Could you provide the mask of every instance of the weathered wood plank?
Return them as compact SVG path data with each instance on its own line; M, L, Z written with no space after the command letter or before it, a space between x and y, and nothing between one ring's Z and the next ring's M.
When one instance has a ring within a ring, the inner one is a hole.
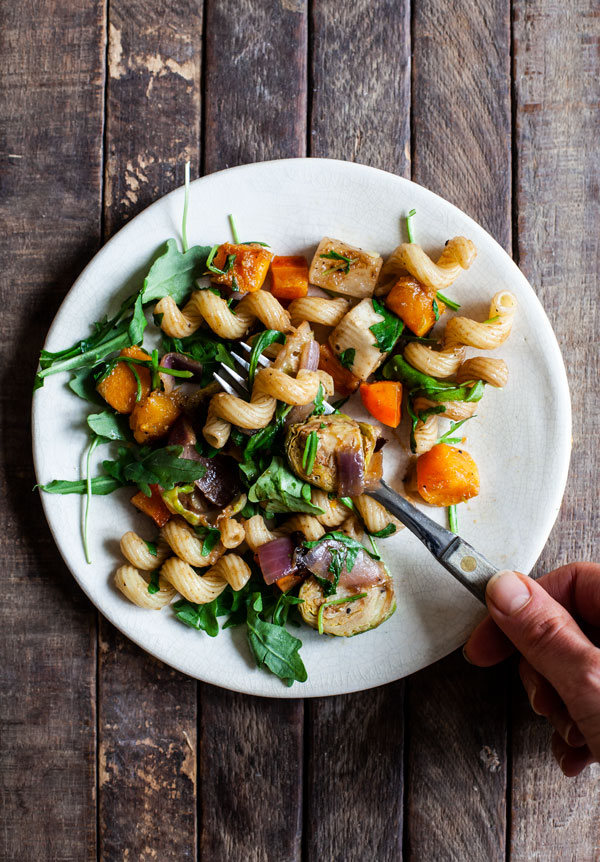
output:
M303 702L253 698L201 685L200 761L202 818L200 845L202 862L270 862L274 857L280 862L299 860L301 847ZM203 145L205 174L241 163L306 154L306 8L303 0L264 5L256 0L208 0L206 42L205 127Z
M489 0L476 4L461 0L450 7L428 0L414 7L412 122L413 179L457 204L487 228L504 247L510 250L511 227L510 52L509 2L495 3ZM407 859L505 860L505 839L507 696L507 668L485 672L469 667L458 653L409 679L408 686L409 749L407 783Z
M196 813L196 753L197 687L194 681L158 663L122 637L112 626L102 619L100 629L99 684L99 766L100 858L106 862L129 858L139 860L195 860L197 856ZM199 165L201 46L202 1L148 3L143 0L118 0L110 3L109 18L104 226L107 237L145 206L183 181L184 162L191 159L193 176Z
M208 173L235 165L271 159L302 156L306 155L306 78L307 0L284 0L277 4L262 3L257 0L207 0L204 173Z
M600 425L600 411L596 391L600 360L597 350L590 350L589 334L600 324L597 301L600 278L598 226L600 215L598 188L600 168L597 146L597 108L600 97L600 21L596 5L588 0L562 5L543 0L516 2L514 8L514 39L516 142L518 152L516 198L519 262L546 309L561 345L571 386L574 420L572 461L569 481L559 520L538 565L539 573L576 559L598 559L600 525L587 501L597 498L596 478L600 469L598 447L589 431ZM600 851L600 770L597 766L575 780L563 778L549 752L550 731L545 720L534 719L525 700L519 692L514 717L513 755L514 763L511 828L511 860L534 862L551 858L592 862ZM565 301L574 289L575 301Z
M352 3L341 4L331 0L323 0L312 5L311 83L311 104L309 150L310 156L335 158L360 162L406 176L410 163L410 3L393 0L358 0Z
M306 794L305 836L306 859L311 862L323 859L348 862L376 859L380 862L402 859L403 807L403 683L399 683L367 692L309 702L306 740L308 770ZM312 17L310 155L354 160L406 175L410 167L410 33L409 4L382 0L341 4L328 1L313 4Z
M32 381L39 351L56 308L75 277L99 245L100 225L104 36L104 2L62 4L51 1L40 8L24 2L3 7L0 31L0 113L3 117L0 148L2 183L0 257L2 315L0 344L3 463L0 473L3 501L0 516L2 535L3 623L0 629L0 859L83 860L95 858L96 837L95 716L96 614L61 562L32 488L35 482L31 461L29 417Z

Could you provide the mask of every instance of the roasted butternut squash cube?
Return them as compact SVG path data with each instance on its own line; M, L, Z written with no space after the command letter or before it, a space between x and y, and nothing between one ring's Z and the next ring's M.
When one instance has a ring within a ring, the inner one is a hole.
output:
M357 390L360 384L360 378L356 377L351 371L342 366L329 344L325 343L320 345L320 350L319 369L325 371L332 377L336 392L343 396L350 395Z
M281 300L292 300L306 296L308 291L308 266L304 256L274 256L271 265L272 284L271 291L274 296Z
M241 244L223 243L218 249L212 262L214 267L223 271L223 274L211 273L212 280L218 284L226 285L234 292L242 294L259 290L264 283L273 254L267 249L256 243Z
M126 362L118 362L110 373L99 382L96 388L99 393L111 407L121 414L130 414L135 407L138 393L138 384L134 372ZM149 369L142 366L135 367L141 386L141 399L145 398L149 394L151 387L151 378ZM131 346L120 351L120 356L146 360L152 359L144 350L136 346Z
M464 502L479 494L479 474L477 466L471 455L462 449L441 443L434 446L427 452L418 457L416 465L416 475L418 492L427 503L436 506L449 506Z
M366 251L330 237L324 237L319 244L310 266L309 275L310 283L338 293L362 298L372 296L383 261L382 257L375 252Z
M154 390L144 399L136 405L130 417L130 426L138 443L143 444L162 438L168 433L181 413L181 410L168 395L158 390Z
M399 279L385 298L385 306L402 319L406 326L417 336L424 336L433 326L446 309L445 304L436 298L436 293L409 275Z
M147 497L141 490L131 498L131 503L142 512L152 518L158 527L162 527L171 519L171 513L165 504L162 498L159 486L155 484L150 485L151 496Z

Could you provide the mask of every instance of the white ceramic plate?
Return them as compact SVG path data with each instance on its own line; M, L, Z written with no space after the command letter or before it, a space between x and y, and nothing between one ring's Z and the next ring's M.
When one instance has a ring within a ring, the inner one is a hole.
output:
M424 188L396 176L354 163L315 159L292 159L241 166L192 182L188 231L190 245L220 242L230 237L227 215L234 212L240 236L269 242L276 254L303 253L310 257L323 234L387 255L403 238L403 216L416 207L415 238L431 254L439 253L446 239L457 234L472 238L479 252L474 264L447 293L462 303L461 312L485 319L491 296L502 287L517 295L519 307L510 340L495 353L508 361L511 379L505 391L488 389L475 418L465 427L469 449L481 468L481 495L459 509L459 528L463 537L498 565L529 572L542 549L557 515L566 479L570 450L570 402L564 366L552 328L530 285L504 251L482 228L454 206ZM318 696L351 692L394 681L439 659L460 645L483 613L480 604L442 569L407 530L379 543L396 583L398 607L394 616L377 630L350 639L321 637L306 626L300 631L309 681L287 688L275 677L252 666L243 629L226 630L214 640L177 622L168 608L156 613L132 606L112 585L112 573L121 562L117 541L125 530L134 528L149 538L153 533L148 520L129 506L130 488L93 500L90 536L92 565L85 563L80 532L82 498L42 494L45 513L62 556L83 590L112 623L144 649L184 673L220 686L257 695L281 697ZM90 322L100 318L133 289L126 282L147 269L149 258L168 237L179 237L184 194L182 187L153 204L123 228L92 260L66 297L49 332L45 348L56 351L87 335ZM34 457L39 482L79 478L87 436L84 423L88 405L68 391L65 375L56 375L35 394L33 408ZM402 475L400 448L392 444L385 449L385 478L399 488ZM99 448L97 464L108 455ZM445 513L427 509L441 520Z

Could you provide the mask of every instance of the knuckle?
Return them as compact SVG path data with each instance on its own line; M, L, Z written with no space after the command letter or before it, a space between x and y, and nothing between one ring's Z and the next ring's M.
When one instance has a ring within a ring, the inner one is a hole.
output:
M558 614L551 614L549 615L537 615L530 620L527 635L532 648L540 651L544 651L553 645L563 637L567 623L566 619L562 616Z

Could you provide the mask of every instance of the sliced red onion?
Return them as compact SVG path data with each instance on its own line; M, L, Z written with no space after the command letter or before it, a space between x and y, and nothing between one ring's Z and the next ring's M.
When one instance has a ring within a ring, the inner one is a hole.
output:
M176 370L189 371L193 374L193 378L183 378L189 382L194 381L200 384L203 372L203 365L202 363L182 354L172 352L164 355L161 359L159 366L165 368ZM165 392L169 393L181 379L168 374L161 374L159 371L159 375L164 387Z
M318 367L320 356L320 351L319 344L312 338L304 344L299 359L299 369L305 369L313 371L316 371Z
M312 338L303 345L299 359L299 369L306 369L312 371L317 371L320 355L319 344ZM294 406L286 417L284 424L287 430L292 424L304 422L310 416L314 409L314 401L306 405Z
M344 564L338 584L343 587L357 587L377 584L382 582L385 577L385 571L381 563L372 559L366 552L359 551L353 566L349 572ZM319 543L302 557L302 565L318 577L329 580L333 580L333 574L329 571L332 557L331 553L332 548L342 555L347 554L348 548L342 543L332 538Z
M168 445L175 445L182 446L183 450L180 457L192 460L200 460L200 456L195 447L197 440L196 434L190 422L185 416L181 416L174 425L169 435L168 441Z
M257 554L264 579L267 584L271 584L277 581L294 570L292 559L294 548L291 538L286 536L274 540L265 544L258 548Z
M358 496L363 493L365 472L364 454L362 449L336 449L336 458L338 470L338 496L342 497L349 496Z

